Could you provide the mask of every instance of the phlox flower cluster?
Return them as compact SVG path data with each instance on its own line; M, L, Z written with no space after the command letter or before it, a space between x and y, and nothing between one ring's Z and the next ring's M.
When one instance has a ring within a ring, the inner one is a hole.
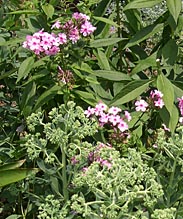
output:
M53 33L43 32L45 31L41 30L31 35L33 36L29 35L26 37L26 41L23 42L23 47L28 49L32 51L37 55L42 55L40 54L52 56L50 55L56 55L60 50L60 45L62 45L66 43L67 42L66 37L67 36L63 33L60 33L57 35Z
M119 114L122 110L120 108L112 106L113 107L108 108L106 104L99 102L95 107L95 108L88 107L87 111L86 109L85 111L85 115L88 117L94 116L95 115L98 119L100 126L109 125L115 130L115 131L119 129L121 131L119 132L124 132L128 130L128 125L126 121L125 120L129 121L131 120L131 116L129 112L128 111L124 111L124 114L122 118Z
M164 106L164 102L162 98L163 96L163 95L160 91L156 90L152 90L150 93L150 98L151 98L153 102L155 107L162 108Z
M45 32L43 29L35 33L32 36L27 34L26 41L23 42L23 47L32 51L37 55L56 55L60 50L60 46L69 42L70 40L73 44L75 43L82 37L80 36L86 37L90 35L95 31L96 27L93 26L89 21L90 18L87 15L80 13L77 12L72 15L72 19L68 21L63 25L58 21L57 21L52 25L51 29L59 29L62 31L61 32L57 34Z
M162 108L164 106L164 102L162 98L163 96L163 95L160 91L156 90L152 90L150 93L150 97L148 98L153 105L154 106L158 108ZM142 100L137 100L135 103L135 109L136 111L140 111L145 112L149 106L149 105L145 100L141 99Z
M81 37L82 36L86 37L92 34L96 29L97 28L93 26L89 20L90 20L90 17L82 13L75 12L72 16L72 19L68 20L63 26L59 21L57 21L53 24L51 28L54 29L54 28L58 29L62 29L66 35L67 37L73 44L77 42Z

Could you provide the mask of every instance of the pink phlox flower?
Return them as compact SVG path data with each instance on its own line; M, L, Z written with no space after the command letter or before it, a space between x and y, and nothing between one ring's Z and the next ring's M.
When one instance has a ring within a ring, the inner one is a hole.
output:
M73 12L72 18L74 18L76 20L84 20L85 21L90 20L90 17L85 14L76 12L74 14Z
M118 115L110 115L109 118L110 123L111 122L113 126L115 126L121 122L121 117Z
M145 112L147 107L148 107L148 103L144 100L142 99L140 100L135 102L136 109L135 107L136 111L140 111Z
M95 109L90 107L88 107L88 109L84 111L84 114L87 116L85 117L89 117L95 114Z
M151 97L153 101L155 106L161 108L164 106L164 102L162 98L163 96L163 95L160 91L156 90L154 90L150 92L150 97Z
M97 104L94 109L95 109L95 114L96 116L100 116L102 112L103 114L104 110L105 112L107 108L107 105L103 103L101 103L101 102Z
M93 33L96 29L97 28L93 26L89 21L85 21L85 23L81 25L81 27L80 31L83 36L88 36Z
M109 108L108 113L110 114L117 115L120 111L121 113L121 109L117 107L112 106L112 107Z
M168 126L164 125L166 124L162 124L163 128L165 131L169 131L170 133L170 129L166 127Z
M155 98L162 98L163 96L162 92L157 90L153 90L150 92L150 96L154 99Z
M58 38L57 38L60 44L64 44L67 43L67 38L66 34L62 33L59 33L58 36Z
M128 122L131 121L132 118L129 112L128 111L124 111L125 115L125 119L126 118Z
M117 125L118 129L122 132L126 132L124 131L128 130L128 126L126 122L122 120L121 120L119 124Z
M79 31L77 28L78 27L75 27L69 31L69 36L68 36L70 40L71 40L73 44L77 42L80 38Z
M46 56L47 55L51 55L49 56L54 55L55 55L60 51L59 47L54 46L48 50L45 51Z
M53 28L57 29L60 29L61 28L61 24L60 21L56 21L51 27L51 29L55 29Z
M164 104L163 100L159 98L158 100L154 101L154 105L160 108L163 108Z
M100 115L99 121L103 124L108 123L109 119L109 115L105 113L102 112Z
M181 98L177 98L179 102L178 106L181 113L181 116L183 116L183 95Z
M74 24L72 20L70 20L68 21L64 24L62 28L65 30L67 31L65 32L72 30L74 28Z

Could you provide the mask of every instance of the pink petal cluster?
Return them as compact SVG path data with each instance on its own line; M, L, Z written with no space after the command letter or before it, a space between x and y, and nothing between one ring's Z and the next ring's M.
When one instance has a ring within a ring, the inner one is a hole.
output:
M183 96L180 98L178 98L179 103L178 104L179 109L182 117L183 115Z
M60 46L64 44L68 43L69 39L73 44L75 43L83 36L85 37L90 35L95 31L96 27L93 26L89 21L90 18L87 15L80 13L77 12L72 15L72 19L68 21L63 25L59 22L61 21L56 21L51 27L51 29L61 29L61 32L57 34L45 32L41 30L35 33L31 36L31 35L26 36L26 41L23 42L23 47L32 51L37 55L56 55L60 50Z
M136 109L135 107L136 112L137 111L140 111L145 112L148 106L148 103L144 100L142 99L135 102Z
M33 36L29 35L26 37L26 41L23 42L23 47L29 49L35 53L37 55L53 55L57 54L60 50L60 48L59 46L66 43L67 42L66 35L63 33L61 33L57 35L53 33L43 32L45 31L41 30L31 35Z
M95 108L88 107L87 111L86 109L85 111L85 115L88 117L90 117L94 115L98 118L100 126L108 125L112 126L116 131L116 128L120 130L120 132L124 132L128 130L128 125L125 120L129 121L131 120L131 116L129 112L128 111L124 111L124 114L122 118L119 114L122 110L120 108L112 106L113 107L108 108L107 105L101 102L95 106Z
M160 91L156 90L152 90L150 93L150 97L153 101L154 105L155 106L159 108L162 108L164 106L164 102L162 98L163 96L163 95Z
M96 29L91 23L90 21L89 23L90 17L85 14L76 12L72 15L72 18L63 25L61 25L59 21L57 21L53 24L51 28L62 29L67 36L67 37L73 44L77 42L81 37L82 36L86 37L92 34Z

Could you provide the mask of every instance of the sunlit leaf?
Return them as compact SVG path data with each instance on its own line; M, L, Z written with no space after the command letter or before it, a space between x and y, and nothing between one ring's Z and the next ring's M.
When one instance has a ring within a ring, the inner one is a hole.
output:
M162 0L134 0L132 1L131 1L125 6L123 10L133 9L140 8L144 8L153 7L153 6L162 2Z
M0 187L2 187L9 184L19 181L27 177L28 177L29 174L35 174L40 170L35 168L36 169L12 169L8 170L0 171Z
M110 105L120 105L128 102L135 99L136 98L142 94L149 86L149 84L153 81L151 80L137 80L129 83L117 94L111 102Z
M182 1L180 0L166 0L167 4L167 6L176 23L177 23L178 18L181 11L182 5Z

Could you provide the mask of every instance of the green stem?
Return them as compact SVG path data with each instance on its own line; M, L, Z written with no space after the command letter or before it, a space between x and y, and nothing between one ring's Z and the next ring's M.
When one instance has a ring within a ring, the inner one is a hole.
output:
M69 197L67 188L68 184L67 181L66 166L66 157L65 150L64 146L66 145L62 145L61 147L62 157L62 174L63 190L63 194L65 201L67 201Z
M172 171L170 177L168 188L171 188L172 190L174 177L175 174L177 162L177 158L179 157L179 153L176 158L174 160ZM170 207L170 202L171 194L169 193L167 193L167 206Z
M118 32L118 36L120 39L121 35L121 30L120 25L121 27L120 11L120 0L116 0L116 8L117 18L118 30L117 34ZM121 42L118 43L119 55L119 66L121 72L122 70L122 51L121 51L122 49Z

